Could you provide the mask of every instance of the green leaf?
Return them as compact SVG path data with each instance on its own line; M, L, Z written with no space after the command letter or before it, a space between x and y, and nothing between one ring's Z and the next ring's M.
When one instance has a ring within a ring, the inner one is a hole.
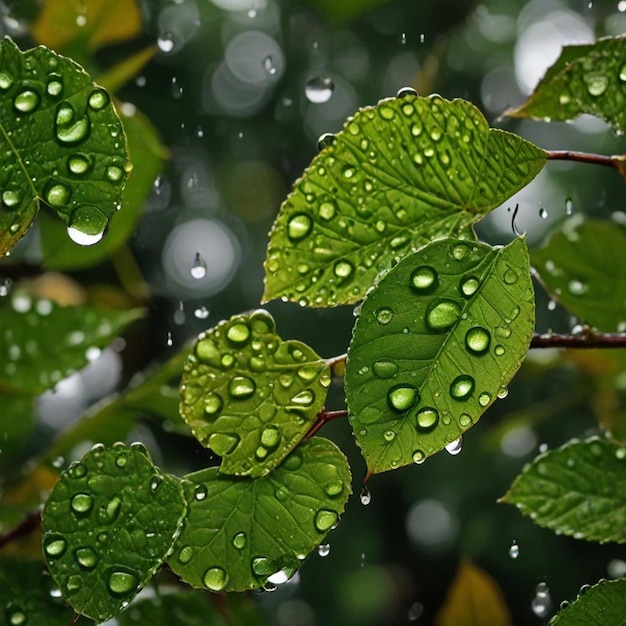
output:
M33 401L31 397L12 396L0 394L2 434L0 446L0 475L7 476L10 471L22 472L20 464L16 462L24 451L24 445L34 430Z
M541 454L525 467L501 501L516 505L522 513L531 517L535 523L576 538L602 542L614 541L621 543L626 543L626 448L614 442L598 438L592 438L583 442L573 441L558 449Z
M66 626L70 623L74 613L63 601L59 596L52 580L46 573L41 560L26 560L22 557L18 558L5 557L0 560L0 605L2 609L0 613L0 624L10 626L16 625L33 626L45 625L50 626Z
M626 313L623 306L626 301L626 260L624 253L626 246L626 229L618 223L597 220L577 215L567 220L558 232L551 236L544 247L531 252L532 263L539 273L542 281L554 299L583 321L603 331L626 330Z
M315 307L357 302L362 299L379 272L393 266L396 261L435 239L450 236L467 239L475 238L471 226L532 180L544 165L547 153L512 133L490 128L478 108L463 100L449 101L435 95L426 98L409 96L383 100L377 106L364 108L347 121L343 130L312 162L283 204L271 231L266 263L265 301L279 297Z
M109 449L98 443L82 460L71 465L62 475L46 503L42 518L43 550L50 572L62 591L64 597L77 612L101 623L119 613L146 583L164 560L180 530L186 511L181 484L177 478L162 475L152 463L143 444L134 444L129 448L118 442Z
M265 310L258 310L249 315L237 315L200 335L185 364L181 384L181 415L202 445L209 447L223 459L219 470L226 474L257 477L266 474L278 465L306 434L324 403L330 381L330 368L310 347L298 341L283 341L276 333L274 320Z
M138 111L133 111L131 115L125 115L122 109L121 116L127 136L129 153L135 163L132 175L128 180L123 196L122 209L112 222L105 238L98 246L78 247L67 236L66 228L53 216L44 212L39 216L40 237L43 256L43 264L47 269L65 270L89 267L105 261L130 238L136 228L143 211L145 199L152 188L156 177L161 172L168 155L167 151L162 145L155 129L147 118Z
M451 239L436 241L403 260L385 275L368 295L361 308L348 352L345 377L346 397L353 429L370 471L375 473L422 461L447 446L459 450L457 440L505 390L506 386L519 367L530 343L534 325L534 299L525 239L519 238L503 249Z
M557 615L549 622L549 626L623 626L626 613L626 578L611 581L603 580L579 595L577 599L559 611Z
M73 241L82 245L93 245L103 237L111 217L119 207L128 167L125 139L123 128L107 93L93 82L80 66L42 46L22 53L11 40L5 38L0 43L0 109L2 148L0 162L0 256L4 255L29 229L38 210L40 200L46 202L67 225L67 232Z
M73 372L87 365L89 358L88 350L105 346L127 326L145 314L143 310L118 311L74 306L61 307L48 300L36 300L25 292L17 291L12 295L10 302L0 308L0 328L5 329L0 335L0 389L14 393L34 395L45 391Z
M275 471L259 479L244 479L226 476L211 468L188 475L184 487L189 506L189 513L173 554L168 561L171 569L190 585L214 591L242 591L255 588L290 577L309 553L322 542L327 533L339 520L351 491L351 475L346 459L332 442L321 438L314 438L305 442L289 455Z
M620 133L626 131L626 36L600 39L594 44L565 46L559 58L548 70L527 101L518 108L508 110L503 114L509 117L528 117L544 120L570 120L585 112L602 118Z

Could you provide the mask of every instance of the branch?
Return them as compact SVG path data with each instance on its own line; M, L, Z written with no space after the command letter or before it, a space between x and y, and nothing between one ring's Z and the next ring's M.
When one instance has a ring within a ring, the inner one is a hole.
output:
M342 410L328 411L321 409L318 414L315 422L305 437L305 441L309 439L317 433L326 423L335 419L347 417L348 411L344 409Z
M588 153L573 151L562 150L551 151L547 150L546 152L549 160L563 160L580 162L600 165L617 169L621 174L624 160L624 155L608 156Z
M0 535L0 549L1 549L13 541L28 535L39 527L41 520L41 515L40 511L28 513L15 527Z
M626 333L620 333L613 334L609 333L598 333L590 331L577 334L562 334L550 333L539 335L534 335L529 348L563 348L586 349L595 349L600 348L607 349L626 348Z

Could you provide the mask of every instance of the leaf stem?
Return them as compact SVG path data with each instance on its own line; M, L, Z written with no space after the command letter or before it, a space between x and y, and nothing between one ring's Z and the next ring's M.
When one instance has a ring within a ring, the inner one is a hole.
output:
M595 349L600 348L607 349L626 348L626 333L604 333L590 331L577 334L566 334L548 333L540 335L534 335L529 348L562 348L585 349Z
M347 417L348 413L346 409L331 411L322 410L320 410L312 427L305 437L305 441L314 436L326 423L335 419Z
M41 520L41 515L40 511L28 513L15 527L10 529L6 532L0 535L0 549L1 549L10 543L20 538L28 535L39 527Z
M624 160L624 156L609 156L575 151L563 150L558 150L552 151L546 150L548 159L553 160L561 160L574 161L599 165L614 168L620 171L620 163Z

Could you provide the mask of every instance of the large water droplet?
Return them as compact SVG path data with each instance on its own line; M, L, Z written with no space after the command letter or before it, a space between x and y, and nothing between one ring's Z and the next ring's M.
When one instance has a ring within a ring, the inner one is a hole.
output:
M89 494L83 493L79 493L72 497L71 503L71 507L74 512L80 515L84 515L90 512L90 511L93 506L93 498Z
M319 137L317 144L318 151L320 151L335 144L336 142L336 136L332 133L325 133Z
M396 96L398 98L416 97L418 96L418 92L413 88L409 87L404 87L400 89L397 91ZM404 32L403 35L405 35Z
M439 419L438 411L434 408L426 407L419 410L416 415L417 425L417 429L424 431L430 431L436 427Z
M336 512L325 509L321 509L316 513L315 520L315 525L316 529L320 532L325 532L329 530L336 524L338 520L338 516Z
M220 456L225 456L233 452L239 443L240 439L238 435L234 433L213 433L209 439L209 446L214 452Z
M44 199L49 206L56 207L66 206L69 202L71 197L71 191L69 187L62 183L51 180L46 187L44 191Z
M219 414L219 413L223 407L223 401L221 396L217 392L212 392L206 397L205 402L204 410L206 415L210 417L214 417Z
M77 177L83 176L90 172L93 166L91 157L83 153L76 153L68 157L67 165L70 173Z
M95 206L87 205L83 205L75 209L69 218L67 231L70 238L76 243L83 246L89 246L98 243L105 235L108 224L108 219L104 213Z
M256 390L256 385L253 379L246 376L236 376L231 379L229 386L229 392L232 397L237 400L243 400L252 397Z
M13 77L5 71L0 71L0 91L5 92L13 85L14 81Z
M52 535L46 535L43 542L44 546L44 550L47 556L51 558L58 558L63 555L66 549L67 544L64 538L59 535L54 534Z
M220 567L216 566L208 569L203 576L203 583L209 590L217 592L223 590L227 585L229 578L225 570Z
M426 323L430 330L435 333L443 333L450 329L457 321L461 313L461 308L457 302L449 299L439 299L429 305L426 315Z
M318 555L321 557L325 557L329 555L330 551L330 544L320 544L318 547Z
M373 363L372 370L377 377L385 379L392 377L397 373L399 367L395 362L388 360L382 359Z
M260 439L261 441L261 445L265 447L271 449L276 447L280 442L282 437L280 429L277 427L272 425L268 425L262 430Z
M488 350L490 343L490 333L485 329L481 327L474 327L467 332L465 339L466 347L473 353L478 355L483 354Z
M110 102L110 98L108 94L105 90L101 88L97 88L92 91L88 98L88 104L91 109L95 111L99 111L105 108Z
M492 397L490 393L486 392L483 392L479 395L478 400L479 404L483 407L487 406L491 401Z
M465 400L470 397L474 390L475 386L474 378L468 375L460 375L454 379L450 386L450 395L456 400Z
M459 289L464 298L468 298L472 296L478 289L480 285L479 280L475 277L469 276L461 279L461 281L459 285Z
M17 208L21 200L22 196L22 191L17 188L10 188L3 191L2 196L2 200L4 207L10 210Z
M243 549L246 546L247 540L246 534L243 532L239 532L234 535L232 542L234 547L239 550Z
M354 266L349 261L341 260L336 263L334 267L334 272L337 277L344 280L350 277L354 271Z
M304 213L300 213L293 216L289 221L287 227L287 233L289 238L293 241L298 241L303 239L308 236L311 231L313 226L313 222L310 216Z
M319 75L312 78L306 83L305 90L305 94L308 100L313 103L326 103L331 97L334 90L334 81L328 76Z
M388 324L394 318L394 313L392 309L388 307L382 307L376 311L375 315L377 320L379 324L384 325Z
M607 76L598 72L587 74L583 77L589 94L596 97L602 95L607 89L609 82Z
M312 405L315 399L314 393L310 390L306 389L297 394L291 398L291 403L301 407L308 407Z
M77 549L74 554L77 563L84 569L89 570L93 569L97 565L98 561L98 556L92 548L88 547L83 547Z
M114 570L109 576L108 581L108 588L112 595L119 596L123 596L128 595L136 589L138 582L136 575L128 572L118 570Z
M459 454L462 450L462 437L460 437L447 445L446 444L445 448L448 453L454 456Z
M76 145L87 139L90 133L90 120L86 115L81 117L77 116L73 107L67 102L63 102L58 106L55 118L55 135L58 141L67 145Z
M413 452L412 457L413 462L417 464L422 464L425 460L426 456L423 451L418 449Z
M40 103L41 99L38 93L32 89L26 88L19 92L15 97L13 103L16 110L21 113L31 113L36 110Z
M396 411L401 412L407 411L415 405L420 399L419 391L414 386L405 384L400 384L393 387L388 391L387 398L390 407Z
M549 590L547 584L544 582L540 582L537 586L534 597L531 602L531 608L533 612L537 617L544 618L548 616L552 607L552 600L549 594Z
M196 252L193 263L191 267L190 272L193 278L198 279L202 279L206 276L207 272L207 265L205 260L199 252Z
M410 278L410 286L417 292L421 294L428 294L433 292L438 286L438 277L436 272L432 267L426 266L420 266L413 271Z
M251 566L252 571L254 575L259 576L269 576L277 571L277 567L274 561L267 557L256 557L252 559Z
M205 499L207 495L208 491L206 485L202 484L198 484L194 489L194 499L197 501L201 501Z
M339 479L335 479L330 481L325 485L324 490L327 496L333 498L338 496L342 494L344 490L344 485L343 481Z
M228 340L232 343L238 346L241 346L247 343L250 338L251 334L250 328L247 323L242 322L238 322L231 325L226 334Z
M505 283L509 285L514 284L518 281L518 276L517 272L510 268L505 271L505 272L503 276L503 279Z

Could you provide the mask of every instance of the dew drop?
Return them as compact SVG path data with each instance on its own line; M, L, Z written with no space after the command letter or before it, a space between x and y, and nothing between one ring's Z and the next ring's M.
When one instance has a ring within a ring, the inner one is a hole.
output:
M112 595L119 596L123 596L128 595L136 589L138 582L137 577L133 574L123 571L115 570L109 575L108 582L108 588Z
M500 356L504 355L505 351L505 347L500 344L499 344L495 346L494 351L494 352L496 356Z
M414 451L412 455L412 459L415 464L421 464L425 461L426 457L426 456L423 451L418 449Z
M489 348L491 338L489 333L486 329L477 326L472 328L466 333L465 341L467 349L476 355L484 354Z
M79 493L74 495L71 501L71 507L73 511L77 514L82 515L88 514L93 506L93 498L89 495L85 493Z
M354 271L354 266L349 261L341 260L336 263L334 267L334 274L340 279L344 280L350 277Z
M542 219L547 219L549 215L547 210L545 208L541 207L539 211L539 217Z
M90 133L90 122L87 116L81 117L77 117L74 109L68 102L62 102L57 109L55 119L55 136L60 143L67 145L76 145L87 139Z
M236 376L231 379L229 386L229 393L234 399L243 400L251 397L256 392L256 385L253 379L246 376Z
M91 159L88 155L81 153L75 153L69 157L67 162L70 173L76 176L83 176L91 171L92 167L92 163Z
M247 543L247 538L245 532L237 532L232 539L232 543L235 548L239 550L243 549Z
M417 293L424 294L432 293L438 286L438 277L436 272L432 267L426 266L420 266L413 271L410 278L410 285Z
M478 289L480 285L479 281L476 277L471 276L462 278L459 287L460 292L463 297L468 298L472 296Z
M190 546L183 546L180 550L178 555L178 559L180 563L184 565L190 561L193 555L193 548Z
M513 540L510 547L509 548L509 557L512 559L517 559L519 555L520 550L518 545L516 541L514 540Z
M479 395L478 400L479 404L483 407L487 406L490 403L492 398L491 394L487 392L484 392Z
M447 331L456 323L460 316L461 312L461 308L457 302L449 299L439 299L429 305L426 315L426 324L433 333L442 333Z
M233 344L237 346L241 346L247 343L250 338L251 334L250 328L247 323L242 322L238 322L230 326L226 334L228 340Z
M588 74L583 77L585 83L589 94L596 97L602 95L606 91L609 82L607 76L601 73L595 72L594 73Z
M272 449L278 446L281 440L282 436L281 432L279 428L275 426L270 425L265 427L261 433L260 441L262 446Z
M393 377L397 372L399 367L395 362L388 360L382 359L373 363L372 368L373 373L378 377L384 379Z
M450 394L453 399L461 401L465 400L470 397L474 390L475 386L475 382L474 378L468 375L460 375L452 381L450 388Z
M174 50L175 45L174 38L171 32L167 31L167 32L160 33L157 39L157 45L160 51L166 54Z
M547 584L544 582L540 582L537 586L534 597L531 602L531 608L533 612L537 617L544 618L549 614L552 607L552 602Z
M272 76L277 73L276 61L272 55L267 55L263 60L263 68L268 74Z
M41 100L39 94L32 89L26 88L19 92L15 97L13 101L13 104L16 110L21 113L31 113L35 111L39 105Z
M98 561L98 557L93 549L86 547L78 548L75 552L75 558L80 567L84 569L89 570L93 569L97 565Z
M220 456L225 456L233 452L239 443L240 439L238 435L234 433L213 433L209 438L208 445L214 452Z
M422 431L430 431L436 427L439 419L438 411L434 408L428 407L420 409L417 413L416 417L417 423L417 428Z
M210 417L214 417L220 412L223 407L223 401L221 396L216 392L211 392L205 399L204 411L206 415Z
M58 558L63 555L66 549L67 545L66 541L59 535L47 535L44 540L44 550L47 556L51 558Z
M198 319L199 319L203 320L208 318L209 316L209 310L206 306L202 306L197 308L194 310L194 316Z
M88 104L90 108L95 111L99 111L105 108L110 102L110 98L108 94L105 90L101 88L97 88L90 93L88 100Z
M9 188L2 192L2 200L3 204L6 208L10 210L16 208L19 204L21 200L22 196L22 191L18 189L13 189Z
M378 323L382 325L386 325L386 324L390 323L394 316L394 313L392 309L388 307L382 307L376 311L375 315Z
M310 102L318 104L327 102L332 96L334 89L334 82L329 76L320 75L312 78L305 84L305 95Z
M396 435L396 433L392 430L387 430L383 433L383 437L386 442L390 442L394 440Z
M332 498L336 497L342 494L344 490L344 484L342 480L336 479L337 480L332 480L327 483L324 488L326 495Z
M578 280L573 279L569 281L568 286L568 291L573 295L578 296L585 295L588 290L588 285Z
M447 445L446 444L445 448L448 453L454 456L459 454L462 450L462 437L460 437Z
M106 176L109 181L116 183L122 181L124 176L124 172L123 169L115 165L112 165L106 168Z
M44 198L47 204L52 207L60 207L65 206L69 203L71 196L71 190L64 184L52 180L46 187L44 191Z
M403 384L399 384L388 390L387 399L389 406L396 411L401 412L407 411L415 405L420 400L420 395L418 391L414 386Z
M295 471L299 469L302 465L303 460L301 455L298 451L294 451L288 456L282 464L282 466L289 471Z
M325 532L329 530L336 524L338 520L338 516L336 512L326 509L320 509L316 514L314 523L316 528L319 532Z
M194 489L194 497L196 501L201 501L205 499L207 494L207 489L206 485L202 484L198 484Z
M91 246L101 241L105 234L108 224L108 219L104 213L95 206L87 205L82 205L73 211L69 218L67 230L69 237L76 243L83 246Z
M410 87L405 87L400 89L399 89L396 95L397 98L418 97L418 92L414 89Z
M287 231L288 237L293 241L298 241L303 239L308 236L312 229L313 225L313 221L308 214L300 213L293 216L288 222Z
M503 279L506 284L511 285L517 282L518 278L518 277L517 273L513 270L509 268L505 272L503 276Z
M254 575L259 576L269 576L277 571L277 567L274 561L267 557L256 557L252 559L251 566L252 571Z
M6 615L8 623L12 626L21 626L27 624L27 615L25 611L20 607L11 603L7 608Z
M191 267L190 272L193 278L198 279L202 279L206 276L207 272L207 265L205 260L199 252L196 252L193 263Z
M300 407L308 407L312 405L315 399L314 392L308 389L305 389L297 394L291 398L291 403Z
M472 423L472 419L470 415L466 413L464 413L460 415L459 419L459 423L462 428L468 428L471 424Z
M13 77L5 71L0 71L0 91L5 92L13 85L14 81Z
M317 143L317 147L318 151L320 151L335 144L336 142L336 136L332 133L325 133L320 136Z
M227 585L229 578L225 570L220 567L216 566L208 569L203 576L203 582L207 589L217 592L223 590Z

